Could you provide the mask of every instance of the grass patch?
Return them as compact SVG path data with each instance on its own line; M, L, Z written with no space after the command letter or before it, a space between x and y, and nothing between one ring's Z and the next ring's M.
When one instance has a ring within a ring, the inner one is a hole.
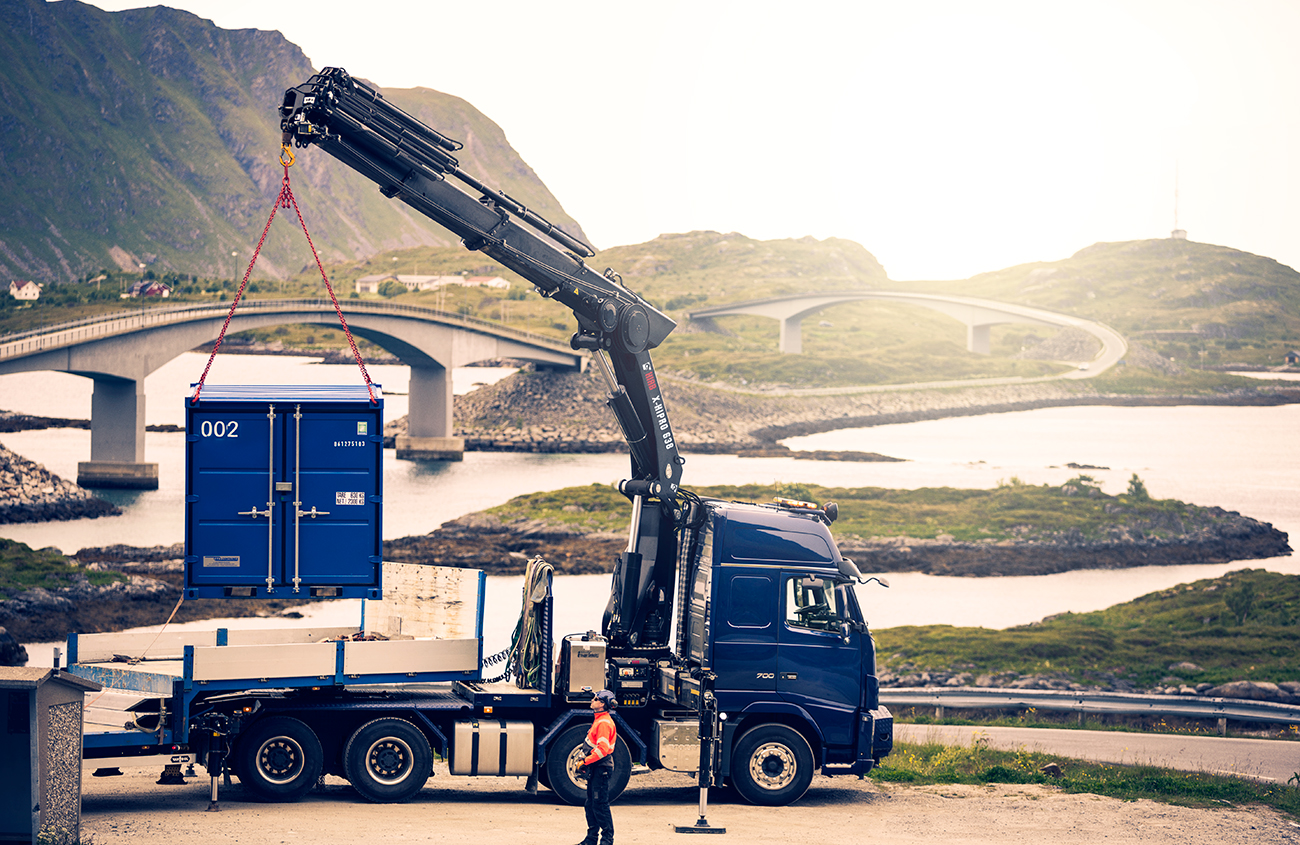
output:
M1128 800L1146 799L1187 807L1205 807L1230 805L1264 805L1300 818L1300 787L1261 783L1215 774L1182 772L1150 766L1125 766L1066 759L1028 750L1006 751L989 748L986 738L977 737L971 745L952 746L935 743L897 743L892 754L869 776L875 781L916 785L943 784L1041 784L1054 786L1071 793L1087 793ZM1047 774L1041 770L1051 762L1062 769L1060 777Z
M780 496L818 503L837 502L840 516L831 528L837 539L899 536L934 540L944 534L957 541L1096 542L1178 538L1232 517L1218 509L1201 507L1176 500L1148 498L1143 489L1131 484L1131 492L1114 496L1104 494L1092 479L1082 474L1060 486L1023 484L1014 478L991 490L944 488L901 490L869 487L847 488L791 483L691 487L698 495L736 501L767 503ZM505 519L524 517L545 519L596 530L623 530L630 513L630 502L609 485L596 484L520 496L488 511Z
M22 542L0 538L0 600L9 599L27 590L39 587L52 590L71 586L84 578L92 585L99 586L126 580L123 574L115 572L88 571L58 552L51 549L34 550Z

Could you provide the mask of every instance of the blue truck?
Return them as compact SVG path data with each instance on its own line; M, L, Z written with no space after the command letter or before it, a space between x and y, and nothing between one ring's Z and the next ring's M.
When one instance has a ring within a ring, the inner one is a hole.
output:
M623 791L635 766L695 773L702 787L731 785L746 801L783 806L801 798L817 770L826 775L864 775L892 750L892 714L879 703L874 646L854 586L868 580L839 551L830 531L835 505L779 500L764 505L701 498L680 485L683 466L649 354L676 327L672 319L626 288L614 271L596 272L584 262L595 253L510 197L463 173L453 154L461 146L388 103L375 90L331 67L286 92L280 109L285 145L319 147L572 309L579 327L570 345L590 353L608 385L608 404L629 444L630 476L618 488L630 500L628 543L614 563L611 595L597 629L554 637L550 567L541 559L527 569L515 639L503 665L483 653L483 574L380 563L376 554L359 547L362 570L328 564L304 584L297 548L289 549L303 525L325 532L328 502L313 504L289 457L276 458L274 437L288 444L309 437L292 433L279 405L281 435L272 434L264 510L252 491L241 517L271 523L252 532L222 529L227 516L210 514L186 524L203 537L270 536L265 563L247 565L253 554L208 555L187 548L187 587L197 595L263 598L280 584L308 590L313 597L365 597L367 621L354 628L71 637L67 670L106 685L85 736L85 758L193 755L213 777L232 775L265 800L296 800L325 773L347 778L363 798L376 802L405 801L418 792L442 757L453 774L524 777L570 803L582 803L585 790L577 774L593 689L617 695L614 797ZM405 624L396 629L378 620L452 617L429 607L474 608L449 629ZM275 432L277 410L238 418L242 432L263 426ZM356 503L382 503L380 490L360 488ZM190 428L236 417L191 415Z

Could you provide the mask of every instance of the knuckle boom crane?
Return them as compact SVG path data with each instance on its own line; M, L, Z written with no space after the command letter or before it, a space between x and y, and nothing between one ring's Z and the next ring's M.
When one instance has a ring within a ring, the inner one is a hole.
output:
M462 170L454 154L463 146L413 118L340 68L327 68L304 84L287 90L280 111L284 143L304 147L315 145L378 184L384 196L400 200L460 237L466 249L481 251L529 281L544 296L566 305L577 319L578 329L569 342L573 348L590 350L609 388L607 400L631 452L631 476L619 489L634 502L628 549L620 556L619 588L606 614L606 633L614 643L649 644L643 627L649 619L666 633L666 586L672 585L672 528L684 513L677 503L684 459L680 456L649 353L677 327L673 320L626 287L612 268L599 273L584 262L595 254L593 248L569 235L505 193L491 189ZM658 509L643 509L642 502L658 503ZM664 599L651 596L657 583ZM645 570L645 561L653 562L655 571Z

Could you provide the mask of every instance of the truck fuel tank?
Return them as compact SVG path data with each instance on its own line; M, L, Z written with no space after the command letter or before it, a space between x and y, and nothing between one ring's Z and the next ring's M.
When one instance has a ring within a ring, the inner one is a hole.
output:
M470 721L455 721L449 768L451 774L469 776L527 776L533 772L533 741L534 731L532 723L524 721L504 721L488 719L478 719Z

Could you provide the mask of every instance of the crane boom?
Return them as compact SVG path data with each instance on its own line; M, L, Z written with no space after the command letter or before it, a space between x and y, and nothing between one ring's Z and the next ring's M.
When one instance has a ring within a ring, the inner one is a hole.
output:
M381 94L338 68L327 68L301 85L287 90L280 111L285 143L317 146L378 184L383 195L400 200L460 237L466 248L483 252L532 283L541 294L567 305L578 321L578 330L570 340L572 348L592 351L610 388L608 402L630 447L633 467L630 491L673 503L679 486L682 464L649 353L677 327L673 320L626 287L611 269L601 273L584 263L595 251L503 192L492 190L462 170L454 154L463 146L386 101Z
M584 263L595 251L505 193L493 190L463 171L454 154L463 146L386 101L381 94L338 68L326 68L303 84L286 90L280 109L283 143L304 147L315 145L378 184L385 197L398 199L457 235L467 249L483 252L533 284L544 297L555 299L572 310L579 327L569 342L573 348L590 350L606 380L608 403L630 448L632 477L618 486L633 504L627 547L617 562L611 596L602 630L615 643L635 644L666 636L661 623L671 609L676 558L675 529L683 514L677 505L684 459L680 456L649 353L677 327L673 320L626 287L612 268L599 273ZM646 626L657 627L653 637L646 637ZM657 502L659 507L643 508L643 502Z

